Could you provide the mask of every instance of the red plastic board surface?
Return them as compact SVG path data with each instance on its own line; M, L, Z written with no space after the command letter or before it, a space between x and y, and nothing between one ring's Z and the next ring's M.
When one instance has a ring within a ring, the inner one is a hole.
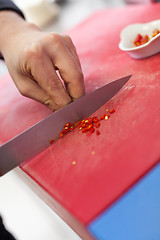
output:
M105 112L106 108L110 109L114 108L116 112L106 121L101 122L100 135L93 134L88 136L76 130L59 140L35 158L23 165L22 169L53 199L65 209L81 223L85 225L112 203L119 197L152 167L160 160L160 147L159 149L160 138L160 54L141 60L136 60L132 59L125 53L118 49L118 45L120 38L120 32L128 24L139 22L148 22L159 18L160 8L160 4L151 5L131 6L126 8L112 9L100 12L92 16L80 25L69 32L76 46L84 70L86 90L88 92L116 79L128 75L132 74L132 77L125 87L112 99L94 114L99 117ZM35 102L21 96L15 88L10 78L7 76L0 80L0 89L4 89L0 93L0 142L3 143L20 132L51 113L46 108ZM71 163L76 160L75 166ZM63 218L63 211L61 215Z

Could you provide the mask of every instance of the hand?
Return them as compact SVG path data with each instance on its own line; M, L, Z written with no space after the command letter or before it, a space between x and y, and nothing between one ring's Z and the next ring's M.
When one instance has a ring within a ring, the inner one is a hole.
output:
M45 105L54 111L59 109L85 94L83 76L78 56L77 55L76 50L69 36L61 36L57 34L41 32L38 27L25 21L16 13L9 11L2 11L0 14L0 51L2 52L10 74L17 87L22 95L33 99Z

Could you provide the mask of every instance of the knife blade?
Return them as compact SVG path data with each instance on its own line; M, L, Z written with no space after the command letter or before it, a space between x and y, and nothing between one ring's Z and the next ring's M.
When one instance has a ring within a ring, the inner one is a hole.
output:
M130 79L131 75L119 79L112 82L84 96L73 102L61 109L53 113L49 116L43 120L34 125L15 137L10 140L4 144L0 148L0 177L6 173L19 165L23 162L32 158L38 154L50 145L50 138L57 139L64 125L68 122L76 123L76 122L88 117L102 106L109 100L123 87L126 82Z

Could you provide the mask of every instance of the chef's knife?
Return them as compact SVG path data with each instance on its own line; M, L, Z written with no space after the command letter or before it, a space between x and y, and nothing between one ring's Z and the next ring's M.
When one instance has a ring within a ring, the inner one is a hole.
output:
M0 147L0 176L1 176L22 163L23 162L32 158L43 150L48 147L51 138L57 139L64 125L68 122L76 123L78 121L86 118L96 111L117 93L124 85L130 78L132 76L126 76L110 83L88 94L73 102L61 109L55 112L43 120L34 125L28 129L7 142Z

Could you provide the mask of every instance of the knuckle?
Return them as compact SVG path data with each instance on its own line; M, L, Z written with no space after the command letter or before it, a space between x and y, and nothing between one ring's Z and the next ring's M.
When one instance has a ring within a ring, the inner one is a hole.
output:
M53 101L49 98L46 99L41 103L48 108L53 111L55 111L55 107Z
M47 98L49 99L47 99L43 102L42 103L46 106L50 108L52 104L51 101L51 99Z
M38 57L38 59L42 57L42 53L43 51L42 47L40 43L38 43L36 42L31 44L25 48L24 49L23 55L24 59L28 60L33 58L37 59Z
M72 48L76 53L76 48L70 36L68 35L62 35L62 36L64 40L70 48Z
M51 41L52 45L53 43L55 47L63 46L62 45L63 43L62 38L59 34L55 33L50 33L49 37L48 35L49 41Z
M73 42L72 41L69 35L65 34L63 34L62 37L69 42Z
M22 87L18 89L20 90L19 91L22 96L28 97L30 92L30 89Z
M65 100L61 99L60 100L54 99L54 102L52 98L48 98L43 102L42 102L44 105L53 111L56 111L62 108L71 102L71 100L69 99Z

